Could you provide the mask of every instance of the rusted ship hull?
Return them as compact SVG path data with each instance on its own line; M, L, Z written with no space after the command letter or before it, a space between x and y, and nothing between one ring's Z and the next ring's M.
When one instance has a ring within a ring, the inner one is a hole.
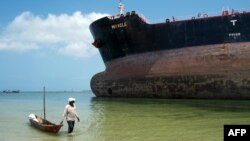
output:
M167 50L143 53L124 57L106 62L106 70L94 76L91 81L91 87L96 96L107 97L142 97L165 98L196 98L229 99L250 99L250 42L242 42L240 43L226 43L213 45L189 47L172 50Z
M92 90L96 96L111 97L148 97L171 98L193 98L250 99L250 12L234 12L224 11L222 15L210 17L206 15L188 20L171 20L167 19L164 23L149 24L144 18L134 12L116 17L104 17L94 22L89 26L94 39L93 45L98 49L106 66L106 70L94 76L91 81L91 86Z

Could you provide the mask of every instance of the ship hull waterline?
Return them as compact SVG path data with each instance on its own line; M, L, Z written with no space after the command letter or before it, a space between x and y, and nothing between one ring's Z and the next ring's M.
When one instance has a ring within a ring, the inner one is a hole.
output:
M199 46L176 49L142 53L133 55L129 55L124 57L109 61L105 63L106 70L93 76L91 83L91 89L97 97L131 97L154 98L180 98L225 99L250 99L250 42L243 42L239 43L225 43L213 45Z

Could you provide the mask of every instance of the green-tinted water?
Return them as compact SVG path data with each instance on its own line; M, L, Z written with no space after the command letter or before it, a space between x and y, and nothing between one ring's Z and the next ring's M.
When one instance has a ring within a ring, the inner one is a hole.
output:
M0 141L71 141L75 140L96 141L172 141L223 141L223 124L250 124L250 101L214 100L178 100L156 99L117 99L95 98L90 91L81 93L47 93L46 103L47 113L47 119L56 123L60 122L64 108L68 98L72 96L76 98L77 110L81 119L81 123L76 123L75 129L75 133L72 137L67 135L67 127L66 122L60 133L55 135L42 132L30 126L28 119L29 113L34 113L40 115L43 113L42 106L42 93L36 93L4 94L0 94L1 111L0 120Z

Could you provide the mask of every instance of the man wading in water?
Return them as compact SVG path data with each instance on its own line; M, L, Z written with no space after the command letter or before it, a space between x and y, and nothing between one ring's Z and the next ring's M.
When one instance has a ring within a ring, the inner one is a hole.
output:
M77 114L76 109L75 102L75 98L69 98L68 101L69 102L65 107L65 109L63 115L63 120L61 122L62 125L65 116L68 124L68 133L72 133L74 128L75 121L76 117L79 123L80 120Z

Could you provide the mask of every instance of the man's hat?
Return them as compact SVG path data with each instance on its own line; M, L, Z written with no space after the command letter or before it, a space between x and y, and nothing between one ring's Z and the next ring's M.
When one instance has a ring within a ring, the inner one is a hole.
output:
M75 100L75 98L70 97L68 100L68 102L76 101Z

